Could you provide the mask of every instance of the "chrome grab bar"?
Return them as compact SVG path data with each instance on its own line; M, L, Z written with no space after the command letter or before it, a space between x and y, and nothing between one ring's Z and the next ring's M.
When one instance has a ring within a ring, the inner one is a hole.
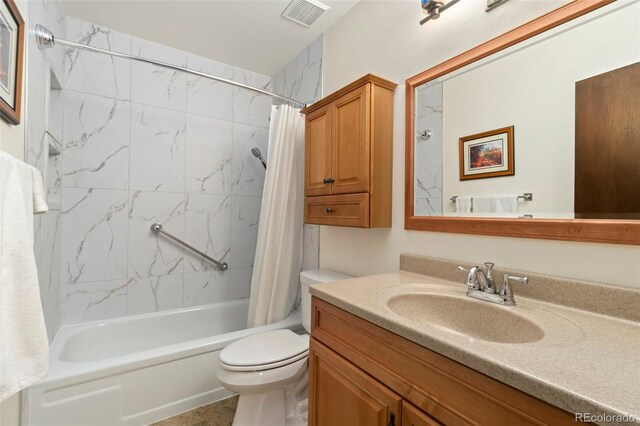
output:
M162 224L158 223L153 223L151 226L151 230L156 233L160 233L164 235L194 252L201 256L207 260L215 264L220 270L224 271L228 270L228 264L214 259L203 252L197 249L164 230Z

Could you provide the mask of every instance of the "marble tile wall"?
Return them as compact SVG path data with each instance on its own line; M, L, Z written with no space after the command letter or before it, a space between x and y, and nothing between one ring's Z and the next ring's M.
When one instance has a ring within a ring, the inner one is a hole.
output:
M277 93L305 103L310 104L322 98L322 35L287 64L284 68L273 76L273 89ZM317 269L319 265L319 225L304 225L303 270Z
M281 70L273 76L273 86L275 92L296 100L310 104L322 98L322 36L320 36L304 50L293 59Z
M203 79L149 65L77 50L67 50L64 79L64 142L61 221L64 231L61 252L62 298L62 324L68 324L249 297L264 176L262 164L250 154L255 145L266 157L271 98ZM75 19L68 19L66 34L70 40L172 63L271 90L271 78ZM166 230L214 257L229 262L230 271L219 272L207 262L165 238L151 233L150 227L153 222L161 222Z
M421 216L443 216L443 182L442 178L443 164L443 154L442 150L443 136L443 83L428 84L418 90L418 94L416 98L416 127L415 150L415 174L414 197L415 201L414 214ZM428 140L424 140L419 133L427 130L431 131L432 135Z
M47 214L34 216L34 250L36 258L41 297L48 336L51 341L61 324L60 306L61 280L60 262L62 229L59 199L60 185L59 175L61 163L60 156L49 156L49 140L44 131L49 130L60 133L62 128L62 113L61 96L52 96L49 82L63 76L64 50L58 49L40 50L32 36L35 25L39 23L47 27L56 34L65 34L65 19L63 3L57 0L33 0L28 2L26 21L28 26L26 41L27 75L28 89L26 93L26 116L25 161L40 170L44 176L48 194L47 199L50 210Z

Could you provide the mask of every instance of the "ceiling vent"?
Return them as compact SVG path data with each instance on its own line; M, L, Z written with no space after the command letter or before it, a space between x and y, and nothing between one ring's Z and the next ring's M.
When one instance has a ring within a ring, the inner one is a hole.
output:
M304 26L308 28L330 7L316 0L292 0L291 2L283 12L282 16L288 19Z

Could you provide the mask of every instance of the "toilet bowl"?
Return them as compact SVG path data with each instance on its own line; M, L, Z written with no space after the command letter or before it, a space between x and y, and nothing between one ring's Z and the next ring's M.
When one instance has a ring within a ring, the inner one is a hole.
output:
M304 426L307 422L307 401L309 334L296 334L290 330L277 330L253 335L237 341L229 345L221 352L217 372L218 379L228 389L240 394L233 425L238 426ZM311 296L309 292L309 285L348 279L352 277L331 271L321 270L301 271L300 278L302 301L301 305L303 326L309 333L311 320Z

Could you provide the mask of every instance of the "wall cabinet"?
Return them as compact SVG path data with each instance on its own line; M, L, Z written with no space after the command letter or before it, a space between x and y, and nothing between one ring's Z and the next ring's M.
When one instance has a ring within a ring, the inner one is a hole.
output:
M432 426L441 424L452 425L554 425L575 424L573 415L414 343L314 297L312 303L312 336L310 344L309 426L372 425Z
M305 223L342 226L365 227L391 227L392 142L393 120L393 94L396 84L372 75L367 75L301 111L306 115L305 135L306 140L305 161Z

